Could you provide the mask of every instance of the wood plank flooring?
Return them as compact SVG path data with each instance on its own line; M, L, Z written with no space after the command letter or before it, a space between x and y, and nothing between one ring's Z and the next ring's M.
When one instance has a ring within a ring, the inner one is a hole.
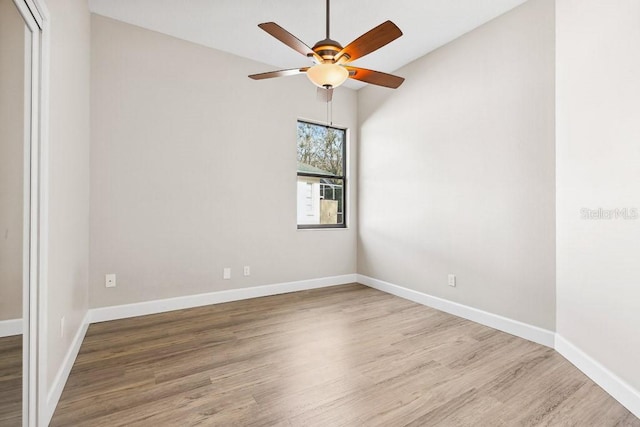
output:
M639 420L552 349L356 284L342 286L248 300L91 325L51 423L56 426L475 426L640 426Z
M22 410L22 335L18 335L0 338L0 426L5 427L10 427L21 426Z

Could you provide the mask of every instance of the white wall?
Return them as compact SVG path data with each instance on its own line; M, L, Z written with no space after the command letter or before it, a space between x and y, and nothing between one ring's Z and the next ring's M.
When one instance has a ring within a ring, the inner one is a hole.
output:
M90 145L89 118L90 22L87 4L85 0L46 0L51 20L50 71L49 150L48 263L47 292L48 341L47 352L48 367L47 374L50 387L59 370L86 313L88 306L89 198L89 149ZM60 319L65 316L64 338L60 336Z
M605 3L595 0L557 0L557 242L557 333L572 343L636 389L640 390L640 241L640 220L583 220L581 213L582 208L593 209L640 208L640 24L640 1L618 0Z
M90 306L100 307L229 289L354 273L356 266L354 191L350 191L349 230L298 231L296 225L296 118L325 121L326 105L315 100L315 89L304 76L268 81L251 81L246 75L274 69L269 66L93 14L92 21L92 101ZM348 88L336 89L333 106L333 123L350 128L352 157L357 133L356 94ZM103 282L105 273L117 273L117 287L106 289ZM223 267L232 267L232 280L222 280ZM251 277L242 277L242 266L251 265ZM354 161L350 164L349 175L355 175Z
M24 95L24 75L25 37L24 22L12 0L0 0L0 320L17 319L22 317L23 238L24 168Z
M360 145L359 150L359 210L358 273L551 330L555 325L554 38L554 2L550 0L532 0L397 71L407 81L396 92L369 86L361 90L359 96ZM458 286L453 288L447 286L447 273L457 274Z

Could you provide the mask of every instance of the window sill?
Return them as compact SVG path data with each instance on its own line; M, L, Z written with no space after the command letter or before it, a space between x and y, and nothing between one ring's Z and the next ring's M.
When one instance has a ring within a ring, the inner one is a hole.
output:
M341 231L348 230L351 228L347 226L348 227L325 227L301 228L297 228L297 231L303 231L301 232L312 231L310 232L317 231Z

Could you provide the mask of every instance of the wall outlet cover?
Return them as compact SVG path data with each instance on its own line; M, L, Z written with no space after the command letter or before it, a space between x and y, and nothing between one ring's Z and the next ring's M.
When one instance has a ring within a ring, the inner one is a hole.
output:
M448 277L448 285L452 287L455 287L456 285L456 276L453 274L449 274Z
M110 288L116 287L116 274L106 274L105 277L105 287Z

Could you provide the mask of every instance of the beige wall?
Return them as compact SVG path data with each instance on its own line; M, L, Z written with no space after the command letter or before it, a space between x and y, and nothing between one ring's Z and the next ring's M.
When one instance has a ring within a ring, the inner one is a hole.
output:
M25 33L23 21L12 0L0 0L0 320L17 319L22 317L23 234L24 194L24 115Z
M640 353L640 219L582 220L582 209L640 209L640 78L640 27L637 20L640 15L640 1L617 0L604 3L596 0L557 0L557 137L558 203L557 332L636 389L640 391L640 371L638 364Z
M325 121L326 105L315 100L315 89L304 76L268 81L252 81L246 75L274 69L269 66L99 16L92 16L92 68L91 233L90 306L99 307L268 284L356 273L355 206L349 203L349 230L298 231L296 227L296 118ZM350 128L351 156L356 142L356 93L342 87L335 92L333 107L334 124ZM103 282L105 273L117 273L117 287L106 289ZM232 280L222 280L223 267L232 267ZM251 277L242 277L242 266L251 265ZM350 202L355 201L353 187L350 192ZM356 172L351 161L350 177Z
M77 331L80 327L88 306L89 199L89 96L90 22L87 4L85 0L46 0L51 19L50 74L49 149L48 262L47 295L48 337L48 380L50 385L59 369ZM66 323L64 337L60 338L60 320L64 315Z
M557 94L555 98L555 1L531 0L520 7L398 71L408 81L397 91L368 87L357 94L340 88L334 104L334 122L351 129L351 157L356 153L356 99L360 125L359 222L357 269L360 273L546 328L560 333L636 388L640 387L635 355L640 352L637 330L638 314L637 221L584 221L579 218L582 207L638 208L639 120L637 113L640 32L632 19L640 14L637 3L620 0L608 8L593 0L557 0ZM350 188L350 230L298 232L295 227L295 118L324 121L324 105L315 103L313 89L303 77L256 83L244 77L271 67L97 16L92 17L91 48L91 253L88 273L89 127L89 20L84 1L49 0L52 19L49 332L50 378L54 375L87 306L87 280L90 284L90 306L97 307L226 289L356 272L355 189ZM118 273L118 288L104 289L104 273ZM554 99L557 103L557 212L556 207ZM61 340L55 332L61 316L67 316L67 336ZM446 287L447 272L458 275L458 288ZM222 267L233 267L233 280L222 281ZM252 276L246 279L239 274L243 265L252 265ZM556 242L557 246L557 314L556 307Z
M552 330L555 326L554 37L554 2L550 0L532 0L396 72L407 80L396 92L367 86L359 94L360 143L359 152L359 210L358 273ZM447 287L447 273L457 274L458 287Z

